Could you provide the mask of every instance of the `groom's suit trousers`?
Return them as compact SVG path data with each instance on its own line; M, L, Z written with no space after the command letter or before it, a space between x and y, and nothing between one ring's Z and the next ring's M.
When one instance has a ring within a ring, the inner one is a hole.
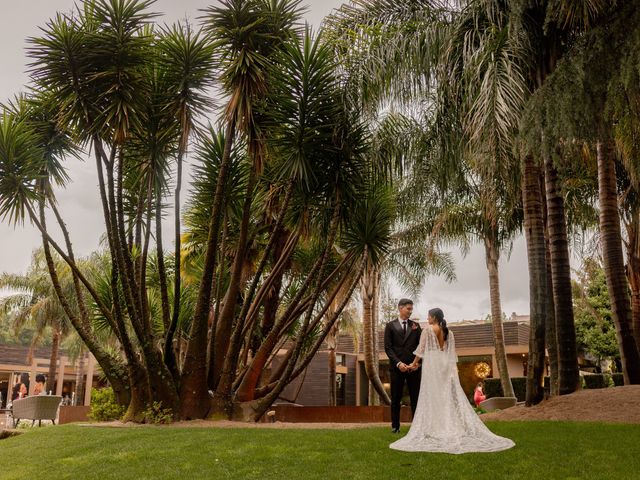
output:
M391 410L391 414L392 428L400 428L400 419L401 401L403 394L405 382L408 388L412 412L414 415L417 405L418 397L420 389L421 371L421 367L413 372L404 373L394 366L390 366Z

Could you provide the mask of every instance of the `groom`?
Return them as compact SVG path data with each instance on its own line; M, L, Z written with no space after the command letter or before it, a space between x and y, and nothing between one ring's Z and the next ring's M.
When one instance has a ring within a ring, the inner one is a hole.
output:
M398 434L400 427L400 416L401 400L405 383L408 387L411 404L412 413L415 414L420 386L421 371L420 367L414 370L409 367L415 357L413 353L419 344L421 329L419 324L409 319L413 310L413 301L409 299L401 299L398 304L399 315L397 319L387 323L385 327L384 344L385 351L389 359L391 399L391 410L392 432Z

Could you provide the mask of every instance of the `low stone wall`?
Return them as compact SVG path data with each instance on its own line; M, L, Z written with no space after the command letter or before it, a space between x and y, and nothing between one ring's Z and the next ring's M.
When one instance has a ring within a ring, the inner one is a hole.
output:
M58 424L64 424L76 422L84 422L89 421L88 415L90 410L90 406L61 406L59 411L59 415Z
M390 407L386 406L338 406L334 407L322 406L308 406L276 405L271 410L275 411L274 421L297 423L390 423L391 419L390 411ZM401 422L407 423L411 421L411 411L410 407L402 407L401 412ZM262 421L269 421L268 418Z

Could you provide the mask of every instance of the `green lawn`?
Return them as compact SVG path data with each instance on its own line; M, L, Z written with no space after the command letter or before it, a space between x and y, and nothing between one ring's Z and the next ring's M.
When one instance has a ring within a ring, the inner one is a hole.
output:
M494 432L512 438L518 446L501 453L454 455L398 452L388 449L388 444L396 438L385 428L366 428L354 430L295 430L146 427L134 428L94 428L69 425L32 429L20 436L0 441L0 479L48 478L55 479L207 479L211 478L266 479L437 479L609 479L613 480L640 479L640 425L609 425L590 423L514 422L489 424Z

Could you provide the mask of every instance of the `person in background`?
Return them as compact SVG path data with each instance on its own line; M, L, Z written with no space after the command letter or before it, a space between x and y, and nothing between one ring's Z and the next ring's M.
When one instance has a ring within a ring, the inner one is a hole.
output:
M482 401L486 400L486 396L483 391L483 382L479 382L476 387L474 393L474 402L476 405L476 407L478 407Z
M35 378L36 380L36 385L35 383L33 394L36 395L45 395L47 394L46 389L46 378L44 374L37 374Z
M14 401L20 398L20 392L22 384L18 381L12 388L11 397L11 401Z
M26 397L28 395L29 383L29 373L22 373L19 381L14 386L12 390L12 401L18 399Z

